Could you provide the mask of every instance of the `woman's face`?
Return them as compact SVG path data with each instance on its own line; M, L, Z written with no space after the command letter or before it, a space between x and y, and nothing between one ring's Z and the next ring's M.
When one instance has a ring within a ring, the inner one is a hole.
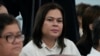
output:
M50 38L54 38L54 39L59 37L61 35L63 27L63 21L62 12L61 14L60 10L56 9L53 9L49 11L48 12L46 15L43 25L42 29L43 35L43 37L47 37L46 38L48 37Z
M21 33L19 28L17 24L10 24L12 25L7 25L2 33L1 37L0 38L0 56L18 56L21 51L23 44L23 42L20 37L21 37L22 34Z

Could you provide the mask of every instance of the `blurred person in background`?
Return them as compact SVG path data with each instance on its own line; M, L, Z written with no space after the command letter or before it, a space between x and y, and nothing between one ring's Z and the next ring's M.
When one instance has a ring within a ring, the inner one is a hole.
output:
M79 33L81 38L83 34L82 21L84 12L87 7L91 7L90 6L89 4L81 3L77 5L76 6L76 12L79 25Z
M100 17L98 18L93 22L92 29L92 35L93 33L92 37L93 45L90 52L87 56L100 56Z
M82 22L83 34L80 40L78 41L77 46L81 54L86 56L90 51L92 46L92 42L93 44L92 39L92 34L91 29L92 31L91 27L92 29L92 24L94 20L100 16L100 6L98 5L93 5L95 6L91 6L87 8L86 7L85 13L84 11Z

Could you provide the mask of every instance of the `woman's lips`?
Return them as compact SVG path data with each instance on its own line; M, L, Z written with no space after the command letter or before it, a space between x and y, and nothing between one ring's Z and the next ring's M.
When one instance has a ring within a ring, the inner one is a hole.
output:
M14 49L19 50L23 49L22 48L21 46L17 46L15 47L14 48Z
M56 33L60 30L55 29L50 30L55 33Z

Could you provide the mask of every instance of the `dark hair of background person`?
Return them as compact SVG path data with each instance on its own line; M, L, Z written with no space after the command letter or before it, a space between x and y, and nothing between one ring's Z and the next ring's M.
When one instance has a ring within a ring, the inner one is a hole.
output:
M90 6L90 4L80 3L81 4L77 4L76 7L76 12L77 16L82 16L86 8Z
M93 46L96 50L100 44L99 40L100 42L100 16L98 19L97 17L97 21L96 19L93 23L93 32L92 30L93 36L92 38L93 42Z
M42 37L42 28L45 18L45 17L48 12L48 11L56 9L60 10L62 14L63 19L63 28L61 36L58 38L58 42L59 48L63 49L61 51L62 53L64 46L65 48L64 39L64 33L65 25L64 24L65 24L64 20L65 22L64 17L64 12L62 8L63 7L59 7L61 6L55 3L49 3L47 4L46 4L39 8L39 9L36 15L34 26L33 30L33 34L32 39L33 37L33 42L35 43L38 48L42 48L41 43L42 45L42 39L41 41Z
M83 32L80 32L80 29L82 29L82 22L83 16L85 9L91 6L90 4L82 3L78 4L76 6L76 13L78 21L79 31L80 37L81 37Z
M92 35L91 31L89 27L90 23L91 25L95 19L100 16L100 6L96 5L94 6L88 7L85 11L83 15L82 24L83 30L83 34L82 38L78 41L77 46L79 50L82 55L87 55L89 53L92 46L92 42L93 44L92 39Z
M7 25L10 25L15 23L18 24L18 27L19 25L18 21L11 15L10 15L3 13L1 14L0 15L0 36L1 36L3 31ZM21 27L19 27L19 28L20 28Z

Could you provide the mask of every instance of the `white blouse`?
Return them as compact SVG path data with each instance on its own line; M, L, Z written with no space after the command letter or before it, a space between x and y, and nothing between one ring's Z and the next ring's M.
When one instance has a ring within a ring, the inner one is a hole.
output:
M25 47L24 46L20 55L21 56L44 56L56 54L59 54L61 50L62 49L58 48L58 46L57 41L54 46L55 47L49 48L47 47L45 43L42 44L42 48L41 49L36 46L33 42L32 39ZM62 54L69 55L74 55L81 56L78 50L75 45L72 41L68 39L64 39L64 42L66 46L63 51Z
M98 51L92 47L91 50L91 52L86 56L100 56L100 52Z

